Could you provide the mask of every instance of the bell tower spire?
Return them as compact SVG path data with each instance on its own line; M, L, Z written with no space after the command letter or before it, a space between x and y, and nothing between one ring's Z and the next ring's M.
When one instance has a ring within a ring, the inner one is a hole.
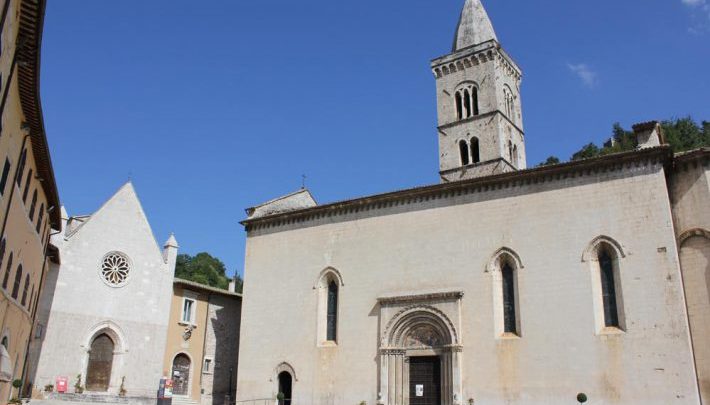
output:
M431 66L436 79L440 162L440 175L442 183L502 173L526 168L526 160L520 96L521 70L501 47L488 14L480 0L466 0L456 29L452 53L433 60Z

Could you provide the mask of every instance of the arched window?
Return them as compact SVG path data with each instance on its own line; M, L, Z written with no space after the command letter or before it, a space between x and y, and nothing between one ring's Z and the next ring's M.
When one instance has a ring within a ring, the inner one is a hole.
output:
M22 297L21 304L23 306L27 306L27 301L29 290L30 280L30 276L28 273L25 278L25 280Z
M600 250L598 258L600 271L602 299L604 314L604 325L607 327L620 327L618 306L617 303L617 295L616 280L614 268L614 261L607 248L604 247Z
M38 216L38 218L36 226L36 231L39 235L40 231L42 222L44 217L44 213L45 209L44 204L41 204Z
M464 166L470 164L469 149L467 144L465 140L461 140L460 142L459 140L459 147L460 151L461 163Z
M19 265L16 272L14 282L12 293L11 295L13 299L18 299L21 284L22 278L23 269L22 265Z
M465 117L467 118L471 117L472 113L471 106L471 99L470 94L468 89L465 89L463 94L464 102L464 107Z
M502 285L504 325L504 333L518 334L516 309L517 305L515 272L512 266L506 262L502 268Z
M477 87L473 87L472 92L472 97L473 115L477 116L478 114L479 116L479 106L478 93L478 89Z
M13 253L11 252L8 258L8 262L6 267L6 271L3 279L2 288L6 290L8 286L9 278L11 272L13 261Z
M478 163L481 161L480 158L480 147L478 138L474 137L472 137L470 143L471 157L471 161L474 163Z
M338 286L335 280L331 280L328 286L327 320L327 340L333 342L337 342L337 326L338 304Z
M8 337L6 336L4 336L0 342L0 346L1 344L7 351L9 348L9 344Z
M35 189L33 194L32 201L30 207L29 217L31 222L35 221L34 220L34 216L36 208L37 199L38 197L37 190Z
M455 95L455 100L457 116L457 120L461 120L463 117L463 112L462 99L461 92L457 91Z
M27 202L27 198L28 196L31 183L31 180L33 176L33 171L34 170L30 169L26 180L24 189L23 194L23 203L26 204Z
M16 180L17 182L17 186L20 187L22 186L22 181L24 174L24 169L26 164L27 154L27 149L25 149L22 153L19 164L18 169L18 175Z
M503 247L496 252L492 257L486 269L491 276L493 296L494 323L494 327L496 338L502 339L517 338L521 337L520 294L519 277L520 271L524 268L519 255L507 247Z
M278 374L278 388L279 394L282 394L283 398L283 402L279 402L279 405L291 405L292 401L293 391L293 378L289 372L284 371Z

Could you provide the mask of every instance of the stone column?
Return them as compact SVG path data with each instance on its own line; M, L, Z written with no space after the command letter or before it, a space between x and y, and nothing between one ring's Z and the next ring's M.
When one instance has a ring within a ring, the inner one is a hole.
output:
M395 355L396 369L396 379L395 383L397 387L396 392L395 405L404 405L403 400L403 368L404 358L402 354L398 353Z
M409 371L409 365L410 357L404 357L403 364L403 380L402 384L403 400L403 405L408 405L410 402L409 398L410 392L409 393L410 388Z
M378 396L378 405L390 405L387 403L388 395L388 377L389 373L388 364L388 355L386 350L380 350L380 384Z
M457 346L452 347L452 351L451 355L452 357L453 385L453 392L455 396L453 403L453 405L459 405L463 404L464 399L462 398L463 394L462 389L462 372L461 368L462 364L462 354L463 346Z

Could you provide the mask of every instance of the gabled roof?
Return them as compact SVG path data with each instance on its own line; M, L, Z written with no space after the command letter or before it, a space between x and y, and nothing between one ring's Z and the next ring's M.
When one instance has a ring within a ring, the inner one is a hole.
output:
M247 214L249 219L258 218L286 212L294 211L317 206L317 203L308 189L303 188L297 191L250 208L246 209Z
M492 40L498 41L490 19L480 0L466 0L457 27L453 47L453 52Z
M237 298L242 298L242 294L210 286L205 285L191 281L183 279L178 278L174 278L174 285L178 285L189 289L229 296Z

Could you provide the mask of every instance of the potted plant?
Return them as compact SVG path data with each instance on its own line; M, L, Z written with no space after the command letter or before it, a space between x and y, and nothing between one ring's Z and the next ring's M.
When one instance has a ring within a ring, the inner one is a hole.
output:
M279 392L277 395L277 400L279 405L284 405L285 401L285 395L283 392Z
M48 385L45 385L44 390L46 392L53 392L54 388L54 385L50 384L46 384Z
M76 395L77 394L83 394L84 390L84 388L82 385L82 376L83 375L79 374L77 376L77 381L74 386Z

